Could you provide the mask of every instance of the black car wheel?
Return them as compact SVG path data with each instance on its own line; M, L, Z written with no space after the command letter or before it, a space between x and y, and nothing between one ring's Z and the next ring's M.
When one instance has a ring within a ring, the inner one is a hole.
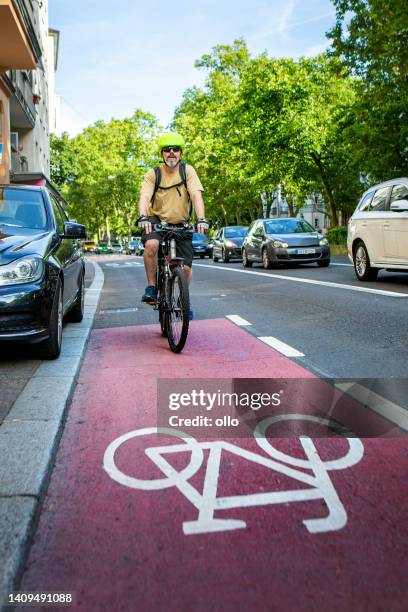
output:
M356 275L359 281L364 281L375 280L378 274L379 269L371 267L369 256L366 248L363 242L359 241L354 251L354 266Z
M200 254L200 259L204 259L205 258L205 254Z
M49 337L45 341L38 345L37 352L38 357L42 359L49 360L55 359L59 357L61 349L63 320L63 290L60 279L58 279L53 304L51 311L48 330L49 332Z
M225 250L223 248L222 253L222 258L224 262L224 263L228 263L230 260L230 258L225 254Z
M247 253L245 249L243 249L242 253L243 267L247 268L252 267L253 262L248 260L248 258Z
M80 322L83 320L84 310L84 302L85 292L84 279L84 275L85 274L81 273L80 284L78 290L78 294L73 306L68 315L68 320L72 322Z
M218 262L219 261L219 257L216 256L214 252L213 251L213 255L212 258L214 262Z
M330 257L327 257L317 262L317 265L320 267L328 267L330 264Z
M266 248L264 248L262 252L262 262L264 269L271 269L272 265L272 263L270 260L268 252Z

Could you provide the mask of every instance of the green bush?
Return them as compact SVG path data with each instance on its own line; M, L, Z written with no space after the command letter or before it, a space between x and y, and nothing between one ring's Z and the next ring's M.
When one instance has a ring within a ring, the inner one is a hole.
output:
M328 230L326 234L326 237L330 244L341 245L347 245L347 226L341 226L339 227L335 227Z

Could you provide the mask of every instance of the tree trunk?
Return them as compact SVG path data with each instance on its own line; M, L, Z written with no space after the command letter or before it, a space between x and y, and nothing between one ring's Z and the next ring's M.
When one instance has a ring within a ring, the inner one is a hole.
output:
M324 185L329 205L329 215L331 222L332 227L338 227L338 217L336 204L331 184L325 170L321 160L317 154L313 152L311 156L315 163L318 169Z
M111 238L109 220L108 215L106 215L105 218L105 224L106 230L107 240L109 247L111 244Z

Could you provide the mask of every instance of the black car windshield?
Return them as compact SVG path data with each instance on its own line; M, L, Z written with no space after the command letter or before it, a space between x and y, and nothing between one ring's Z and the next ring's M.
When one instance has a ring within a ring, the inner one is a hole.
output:
M193 241L203 241L208 242L209 240L209 239L206 235L199 233L194 233L193 236Z
M41 193L34 190L2 187L0 190L0 226L36 229L45 229L47 225L47 217L45 208Z
M238 227L229 227L225 228L224 233L225 238L243 237L246 233L248 228L246 227L240 227L236 226Z
M292 218L288 219L279 219L267 221L264 222L266 234L281 234L304 233L315 232L314 228L306 221L303 219L299 219Z

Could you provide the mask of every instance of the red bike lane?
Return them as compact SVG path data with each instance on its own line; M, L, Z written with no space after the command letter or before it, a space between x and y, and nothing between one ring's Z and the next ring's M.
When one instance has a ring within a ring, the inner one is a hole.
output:
M153 432L156 422L156 388L158 378L198 379L233 378L314 378L312 374L224 319L193 322L186 349L179 355L171 354L156 325L93 330L49 485L21 587L25 591L69 591L75 594L77 608L85 610L319 610L408 610L408 500L407 483L408 449L405 437L353 440L335 438L301 442L297 439L271 440L274 449L253 437L221 441L201 440L199 444L174 437L157 437Z

